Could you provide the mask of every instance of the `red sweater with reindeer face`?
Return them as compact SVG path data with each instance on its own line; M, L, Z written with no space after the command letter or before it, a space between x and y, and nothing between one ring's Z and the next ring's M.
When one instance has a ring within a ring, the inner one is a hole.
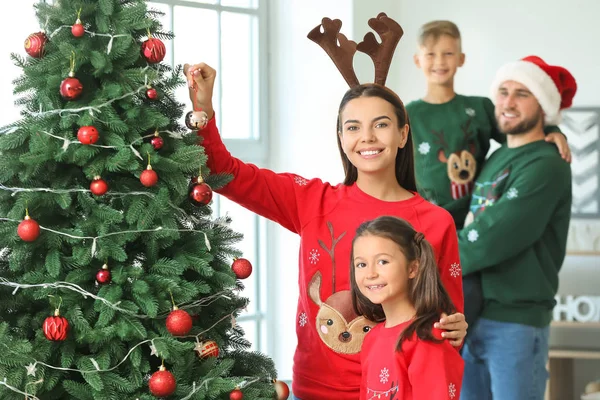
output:
M299 267L300 297L298 301L296 325L298 344L294 358L293 391L295 396L303 400L320 399L355 400L359 397L361 380L360 351L363 339L374 323L353 314L349 288L350 248L352 239L357 228L361 223L383 215L392 215L406 219L417 231L421 231L434 248L443 282L457 309L463 311L462 284L456 230L449 212L426 201L417 194L409 200L398 202L385 202L367 195L356 186L331 185L316 179L308 180L294 174L280 174L245 163L231 156L222 142L213 118L201 133L211 173L233 174L234 180L217 192L258 214L276 222L301 236Z

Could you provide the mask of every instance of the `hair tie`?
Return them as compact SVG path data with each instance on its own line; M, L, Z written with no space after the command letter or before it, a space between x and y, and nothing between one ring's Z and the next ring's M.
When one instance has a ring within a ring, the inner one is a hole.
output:
M421 243L424 238L424 234L420 232L415 232L414 239L415 243L419 246L421 245Z

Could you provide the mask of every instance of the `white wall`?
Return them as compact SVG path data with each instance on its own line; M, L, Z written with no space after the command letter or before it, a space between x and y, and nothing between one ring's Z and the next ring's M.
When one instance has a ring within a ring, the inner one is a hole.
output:
M334 127L338 104L347 87L331 61L317 45L306 39L306 33L325 16L343 19L342 32L358 42L368 30L367 20L382 10L398 21L404 29L404 35L398 47L387 83L406 102L417 99L424 93L425 81L412 62L419 27L424 23L436 19L448 19L457 23L463 35L463 48L467 56L465 66L458 72L455 89L463 94L489 96L488 88L497 68L502 64L532 54L539 55L550 63L566 66L573 73L580 85L573 106L600 106L600 81L597 77L600 60L597 41L600 36L600 3L595 0L548 0L543 2L516 0L497 2L474 0L449 1L445 0L416 1L412 0L347 0L334 2L293 0L289 2L271 2L270 50L272 74L271 111L271 168L276 171L296 172L308 177L318 177L338 183L343 177L334 136ZM298 239L277 226L271 225L271 266L275 271L272 282L274 302L270 304L279 325L275 330L272 353L283 378L290 378L292 356L295 343L295 307L297 296L297 269ZM561 293L600 295L600 257L580 257L568 256L561 275ZM355 63L359 80L372 80L372 66L366 56L357 56ZM553 334L557 342L569 341L569 335ZM583 279L588 285L578 285Z

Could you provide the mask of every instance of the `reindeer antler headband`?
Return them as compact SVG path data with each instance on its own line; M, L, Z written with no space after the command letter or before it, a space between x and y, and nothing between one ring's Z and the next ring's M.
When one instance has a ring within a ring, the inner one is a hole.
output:
M368 23L370 27L378 33L382 42L378 43L373 33L369 32L365 35L363 41L357 45L354 41L348 39L340 31L342 23L339 19L332 20L326 17L322 19L322 23L309 32L308 38L321 46L330 57L350 87L356 86L360 84L356 76L353 65L353 57L357 50L370 56L375 66L375 83L385 85L386 79L396 46L403 35L403 30L399 24L384 13L380 13L376 18L369 19Z

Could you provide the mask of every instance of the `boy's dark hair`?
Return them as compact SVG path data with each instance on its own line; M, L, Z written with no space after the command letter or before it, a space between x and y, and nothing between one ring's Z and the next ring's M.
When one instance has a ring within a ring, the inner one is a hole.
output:
M441 36L445 35L457 40L460 48L461 44L461 35L457 25L450 21L444 20L436 20L427 23L422 26L420 30L418 38L418 42L419 46L424 46L431 38L435 43Z
M353 87L346 92L339 106L337 122L337 142L341 157L345 174L344 185L352 185L357 179L358 173L357 169L350 161L344 152L341 141L340 134L342 130L341 114L348 102L354 99L362 97L375 97L383 99L393 106L398 122L398 128L403 128L405 124L409 124L409 128L407 140L403 148L399 148L395 161L396 178L399 185L408 190L417 192L414 167L414 158L412 136L407 113L403 103L396 93L386 87L373 83L368 83Z
M442 313L453 314L456 310L450 298L441 281L433 250L428 241L424 239L423 234L415 231L407 221L396 217L388 216L384 216L365 222L358 227L352 244L350 272L351 278L351 293L354 310L358 315L362 315L371 321L380 322L385 321L385 315L381 305L372 303L367 297L362 294L356 283L354 261L354 243L358 237L370 235L389 239L397 244L410 263L416 260L419 264L416 276L410 280L408 297L414 306L416 313L415 318L402 333L399 338L396 349L400 352L403 341L410 338L415 332L419 339L437 342L442 342L432 334L433 325L439 318Z

